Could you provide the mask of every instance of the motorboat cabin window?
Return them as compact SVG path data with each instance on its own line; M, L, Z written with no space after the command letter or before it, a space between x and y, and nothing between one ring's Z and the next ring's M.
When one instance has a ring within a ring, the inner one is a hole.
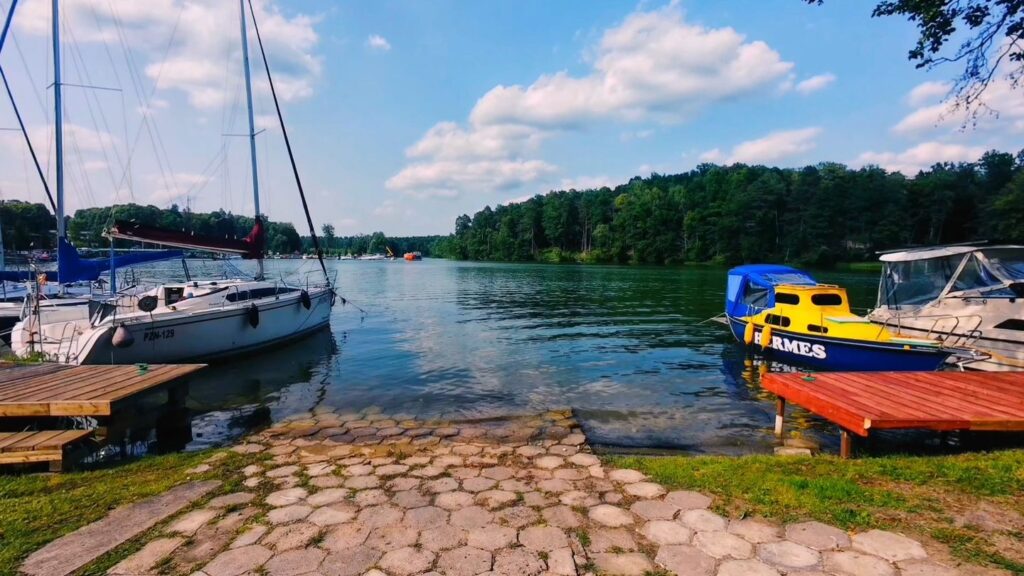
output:
M994 273L1012 282L1024 282L1024 249L1016 248L1002 248L1000 249L988 249L983 251L983 255Z
M788 293L782 292L777 292L776 295L775 300L777 304L799 305L800 299L799 295L795 294Z
M828 334L828 328L826 327L814 324L808 324L807 327L808 331L821 334Z
M1013 296L1012 292L1004 288L1002 283L979 259L976 255L970 255L962 270L957 276L951 288L951 292L974 291L985 291L989 295L997 295L991 293L989 289L1002 289L1006 292L1005 296Z
M773 314L767 314L764 321L768 324L785 328L790 326L791 322L790 318L784 316Z
M1024 320L1020 319L1008 319L1001 322L995 326L995 328L1009 330L1024 331Z
M812 303L818 306L843 306L843 299L841 295L838 294L822 293L820 294L812 294L811 299Z
M964 257L963 253L955 255L917 260L886 262L883 275L878 305L896 309L922 306L938 298L948 285Z

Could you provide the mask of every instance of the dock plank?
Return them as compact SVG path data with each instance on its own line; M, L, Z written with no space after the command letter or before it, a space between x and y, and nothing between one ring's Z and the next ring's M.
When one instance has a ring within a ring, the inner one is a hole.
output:
M204 364L154 365L142 373L133 365L66 366L62 365L14 366L0 364L0 417L55 416L111 416L115 404L136 395L168 385L205 367Z
M813 374L812 379L801 373L770 373L763 376L761 382L763 388L826 419L855 434L866 437L872 429L927 429L940 431L977 430L1024 431L1024 373L904 372L835 372Z

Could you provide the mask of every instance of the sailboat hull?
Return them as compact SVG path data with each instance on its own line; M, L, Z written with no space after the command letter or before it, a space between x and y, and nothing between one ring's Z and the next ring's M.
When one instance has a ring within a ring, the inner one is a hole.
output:
M259 320L258 325L252 327L249 306L245 305L219 312L208 312L175 318L166 318L153 322L121 325L127 329L133 342L130 346L119 348L113 344L114 328L103 331L82 355L78 363L87 364L171 363L185 361L212 360L250 353L263 348L292 341L310 334L328 325L331 311L331 294L328 289L315 294L310 294L310 306L308 310L302 305L297 295L256 304Z

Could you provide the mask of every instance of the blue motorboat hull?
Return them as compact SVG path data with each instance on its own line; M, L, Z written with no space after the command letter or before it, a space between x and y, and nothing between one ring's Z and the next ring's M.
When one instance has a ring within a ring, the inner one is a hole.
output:
M935 371L943 365L952 352L940 348L908 347L902 344L890 344L821 337L791 332L773 326L771 346L763 349L764 354L782 362L807 366L819 370L846 371ZM739 343L743 343L744 331L747 323L740 319L729 317L730 330ZM761 328L755 328L755 343L751 346L758 351L762 351L760 344Z

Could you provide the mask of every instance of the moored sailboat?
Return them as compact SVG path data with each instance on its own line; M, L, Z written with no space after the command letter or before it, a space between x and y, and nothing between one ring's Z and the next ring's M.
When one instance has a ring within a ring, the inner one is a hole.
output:
M251 3L249 8L295 179L320 263L322 278L307 278L301 282L274 281L265 279L263 264L265 235L259 209L259 191L248 45L245 0L239 0L240 25L247 100L255 221L251 234L240 240L203 237L179 231L142 226L129 222L116 222L106 233L111 238L133 239L169 246L236 255L257 261L258 273L250 279L208 280L164 283L153 288L70 309L30 315L15 327L11 344L16 353L40 352L55 360L74 364L104 363L165 362L222 357L246 352L303 337L327 325L335 298L332 278L328 275L306 202ZM57 36L57 1L53 6L55 40ZM62 207L62 186L58 186L58 212ZM59 79L59 60L55 57L56 75ZM61 226L58 241L64 238Z

